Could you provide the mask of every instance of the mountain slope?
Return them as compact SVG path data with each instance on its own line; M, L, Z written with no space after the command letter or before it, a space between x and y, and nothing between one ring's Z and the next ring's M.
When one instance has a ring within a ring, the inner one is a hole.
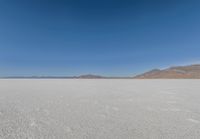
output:
M81 75L76 78L85 79L96 79L105 78L105 77L98 75L87 74L85 75Z
M166 79L164 78L169 79L200 79L200 64L198 65L181 66L180 66L168 68L163 70L159 70L159 69L152 70L148 72L144 73L140 75L135 76L134 78L141 79Z

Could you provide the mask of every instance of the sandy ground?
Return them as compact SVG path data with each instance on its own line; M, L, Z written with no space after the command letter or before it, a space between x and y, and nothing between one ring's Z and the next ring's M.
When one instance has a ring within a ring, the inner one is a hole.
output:
M0 139L200 139L200 80L117 80L105 79L95 80L96 79L88 80L68 79L64 80L54 79L14 79L4 80L0 80Z

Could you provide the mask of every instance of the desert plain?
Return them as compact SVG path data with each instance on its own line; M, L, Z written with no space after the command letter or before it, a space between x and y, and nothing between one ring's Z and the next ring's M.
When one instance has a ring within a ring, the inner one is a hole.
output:
M0 139L200 139L200 80L148 80L126 79L0 79Z

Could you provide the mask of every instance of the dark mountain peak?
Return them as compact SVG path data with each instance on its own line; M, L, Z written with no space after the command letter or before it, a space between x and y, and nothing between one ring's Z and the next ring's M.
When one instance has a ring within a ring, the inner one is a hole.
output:
M86 75L81 75L77 77L80 78L85 78L88 79L86 78L90 79L101 78L105 78L103 76L90 74L84 74Z

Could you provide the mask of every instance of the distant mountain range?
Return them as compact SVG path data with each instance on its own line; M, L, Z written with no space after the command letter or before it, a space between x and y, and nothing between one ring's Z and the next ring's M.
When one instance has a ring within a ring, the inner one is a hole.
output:
M29 78L34 79L92 79L107 78L105 77L97 75L87 74L86 75L74 76L14 76L0 77L3 78L7 78L5 79L13 78L15 79L20 78L25 79Z
M191 65L187 66L180 66L172 67L162 70L158 69L154 69L145 73L135 76L134 78L139 79L200 79L200 65Z
M196 65L183 66L179 66L171 67L166 69L160 70L162 69L154 69L152 70L139 75L137 75L133 77L115 77L117 76L111 77L104 76L89 74L77 76L18 76L0 77L3 78L7 79L12 78L20 78L24 79L28 78L35 79L200 79L200 64L196 64Z
M106 78L106 77L98 75L88 74L84 75L81 75L76 77L76 78L87 79L94 79L99 78L97 79L102 78Z

